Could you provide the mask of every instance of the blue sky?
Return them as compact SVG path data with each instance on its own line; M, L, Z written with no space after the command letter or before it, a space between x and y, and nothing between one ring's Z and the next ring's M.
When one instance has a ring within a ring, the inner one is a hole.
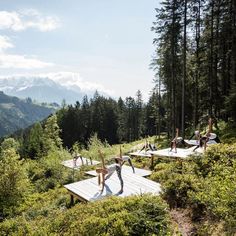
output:
M154 73L149 68L151 57L155 50L152 44L154 33L150 29L155 18L155 9L158 5L158 0L77 0L50 0L46 1L30 0L9 0L1 2L0 19L0 66L2 75L23 74L27 75L48 74L53 78L56 73L61 73L60 81L65 83L74 80L70 83L78 83L100 89L115 97L134 96L139 88L145 98L153 86L152 82ZM65 74L65 81L62 81Z

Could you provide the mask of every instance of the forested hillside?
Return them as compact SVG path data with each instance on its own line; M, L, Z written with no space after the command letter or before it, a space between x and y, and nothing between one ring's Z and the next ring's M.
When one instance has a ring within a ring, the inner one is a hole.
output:
M0 136L8 135L20 129L23 129L29 126L38 121L40 121L44 119L54 112L55 112L55 109L39 105L34 104L31 100L30 98L23 100L16 97L7 96L2 92L0 92Z

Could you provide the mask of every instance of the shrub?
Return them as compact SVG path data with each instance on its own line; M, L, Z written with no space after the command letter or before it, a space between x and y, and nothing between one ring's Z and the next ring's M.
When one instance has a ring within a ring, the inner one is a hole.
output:
M167 212L167 205L158 197L145 195L143 196L136 196L124 198L119 198L115 197L95 202L85 204L83 203L77 205L70 209L61 211L55 211L51 213L43 218L38 215L26 221L25 215L14 220L8 220L0 224L0 231L6 235L20 235L21 233L39 235L41 234L46 235L170 235L169 220Z

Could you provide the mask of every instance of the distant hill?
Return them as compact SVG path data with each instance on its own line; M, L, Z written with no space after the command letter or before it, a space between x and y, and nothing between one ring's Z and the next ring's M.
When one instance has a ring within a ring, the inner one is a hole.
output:
M26 128L27 127L38 121L40 121L44 119L55 111L55 108L52 108L39 105L32 103L32 99L27 99L23 100L16 97L12 97L5 94L1 91L0 92L0 137L11 134L12 133L20 129Z
M2 91L6 94L12 96L16 96L20 98L25 98L29 97L34 100L41 102L51 103L54 102L61 104L64 98L67 104L75 104L76 101L81 101L85 93L81 91L80 87L74 85L70 87L66 86L47 77L28 77L22 76L14 77L9 78L0 78L0 91Z

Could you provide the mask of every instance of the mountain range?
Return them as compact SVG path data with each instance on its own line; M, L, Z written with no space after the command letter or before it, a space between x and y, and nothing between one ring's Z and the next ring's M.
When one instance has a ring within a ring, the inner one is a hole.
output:
M66 85L51 79L46 76L38 76L40 77L34 76L30 77L26 76L14 76L12 77L0 78L0 91L2 91L6 94L12 96L16 96L20 98L26 98L30 97L30 98L39 102L53 103L54 102L61 104L64 99L67 104L73 104L77 101L81 101L85 94L80 88L80 87L73 84L70 86L66 86ZM92 96L91 91L90 94L86 92L87 96Z
M30 98L24 100L16 97L8 96L2 92L0 90L0 137L11 134L16 131L20 129L23 129L29 126L38 121L40 121L44 119L54 112L55 112L55 108L50 107L46 107L41 105L34 104Z

